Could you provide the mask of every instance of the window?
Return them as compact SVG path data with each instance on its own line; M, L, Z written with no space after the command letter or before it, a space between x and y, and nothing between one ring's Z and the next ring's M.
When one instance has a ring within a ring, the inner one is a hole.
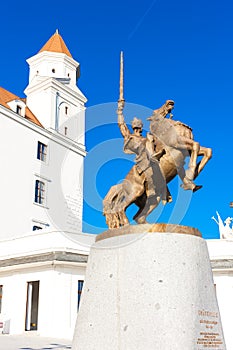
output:
M78 311L79 307L79 306L81 298L82 290L84 282L83 280L78 280L78 295L77 308Z
M65 113L67 116L68 112L68 108L69 107L65 106Z
M43 144L43 143L38 141L37 154L37 159L38 159L45 162L46 161L47 151L47 145Z
M66 126L64 129L64 134L67 135L67 132L68 128Z
M32 229L34 231L42 229L42 227L35 225L34 225Z
M44 204L45 198L45 183L39 180L36 180L35 185L35 202L40 204Z
M44 222L40 220L36 219L32 219L32 222L31 227L32 231L40 230L45 229L50 226L49 225L47 222ZM45 186L47 185L45 182ZM47 189L47 187L44 188Z
M3 285L0 285L0 314L2 310L2 301L3 289Z
M55 69L53 67L52 72L53 73L55 73Z
M16 106L16 113L20 115L21 115L22 110L21 106L17 105Z

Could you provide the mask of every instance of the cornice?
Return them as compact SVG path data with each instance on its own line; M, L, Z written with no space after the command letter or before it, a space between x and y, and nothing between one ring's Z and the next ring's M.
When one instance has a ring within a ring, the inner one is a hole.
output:
M87 153L83 144L76 143L76 142L70 139L55 131L48 130L41 127L23 117L12 111L1 105L0 106L0 112L3 116L7 117L37 133L72 151L84 157Z
M83 104L87 102L87 99L82 93L76 85L75 84L76 91L73 89L68 86L70 85L65 85L60 82L55 78L51 77L47 77L49 78L44 79L37 83L32 85L29 84L25 90L24 91L27 96L30 93L38 92L40 90L45 90L49 88L53 88L59 92L63 91L68 94L72 96L74 98L79 100L84 103Z

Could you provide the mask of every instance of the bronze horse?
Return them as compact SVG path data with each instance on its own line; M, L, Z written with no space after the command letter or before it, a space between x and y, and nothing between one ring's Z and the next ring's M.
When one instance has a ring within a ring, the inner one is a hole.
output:
M192 129L183 123L175 120L166 118L174 106L174 101L168 100L162 107L154 111L153 115L149 118L150 122L150 129L151 133L147 139L153 137L153 141L149 144L154 146L154 153L148 151L147 142L144 137L139 138L141 134L141 125L134 127L135 134L131 134L126 127L122 113L124 105L123 101L118 101L118 123L125 140L125 145L129 144L129 140L134 137L134 140L141 142L140 147L134 147L133 152L126 152L137 154L138 164L134 165L122 183L111 187L103 202L104 207L103 212L106 218L106 223L110 229L121 227L129 223L125 213L126 209L132 204L136 204L139 208L133 219L140 224L146 223L146 218L158 205L162 200L164 204L172 200L166 185L178 174L183 182L182 187L187 190L188 188L194 192L202 187L194 185L193 181L199 174L210 159L213 151L209 148L203 147L193 139ZM188 155L190 158L188 169L184 170L185 159ZM201 162L197 163L197 156L202 156ZM138 153L141 148L144 152ZM145 162L145 156L149 159ZM154 191L150 190L154 185ZM143 161L140 160L144 157Z

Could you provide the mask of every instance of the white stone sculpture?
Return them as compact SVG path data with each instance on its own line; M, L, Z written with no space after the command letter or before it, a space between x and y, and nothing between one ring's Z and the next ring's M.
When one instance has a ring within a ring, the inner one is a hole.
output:
M219 228L220 238L223 239L233 239L233 228L231 224L233 220L233 218L228 216L224 222L223 221L220 216L218 212L216 211L217 216L218 220L213 216L212 219L218 224ZM225 226L224 224L225 222Z

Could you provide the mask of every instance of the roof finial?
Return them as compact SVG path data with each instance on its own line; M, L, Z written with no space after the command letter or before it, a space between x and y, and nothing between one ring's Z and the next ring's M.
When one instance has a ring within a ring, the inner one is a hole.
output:
M55 34L59 34L58 30L57 28Z

